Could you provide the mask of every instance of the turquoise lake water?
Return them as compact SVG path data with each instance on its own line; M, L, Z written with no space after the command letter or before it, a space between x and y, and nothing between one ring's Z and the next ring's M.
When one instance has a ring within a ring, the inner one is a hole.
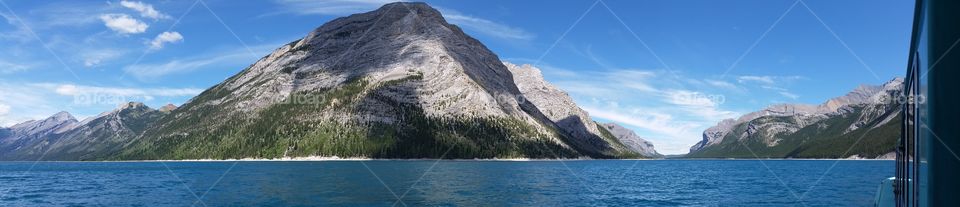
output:
M838 206L872 206L879 181L894 174L894 161L810 160L607 160L557 161L406 161L385 160L381 161L265 162L38 162L0 162L0 206L394 206L446 206L453 205L476 206Z

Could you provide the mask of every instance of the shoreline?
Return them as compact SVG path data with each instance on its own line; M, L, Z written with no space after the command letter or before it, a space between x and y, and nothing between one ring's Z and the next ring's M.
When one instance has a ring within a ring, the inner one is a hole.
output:
M840 161L892 161L895 159L862 159L840 158L677 158L635 159L604 159L582 158L545 159L537 158L486 158L464 159L447 159L425 158L408 159L402 158L395 159L385 158L347 157L343 158L334 156L333 157L311 156L309 157L288 157L268 159L264 158L221 159L194 159L172 160L117 160L95 161L55 161L51 160L37 161L0 161L1 162L313 162L336 161L467 161L500 162L559 161L607 161L658 161L665 160L688 161L747 161L751 160L792 161L829 161L833 160Z
M863 159L857 158L859 159L845 158L675 158L670 160L784 160L807 161L811 161L822 160L826 161L833 160L839 160L860 161L893 161L896 159Z

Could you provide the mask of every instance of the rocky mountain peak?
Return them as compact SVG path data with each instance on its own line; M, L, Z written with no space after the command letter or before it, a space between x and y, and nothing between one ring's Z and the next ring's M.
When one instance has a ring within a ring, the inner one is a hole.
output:
M31 136L52 133L58 133L73 128L78 122L69 112L62 111L42 120L33 120L17 124L10 127L13 132L22 135L27 135Z
M459 67L449 67L453 65L438 65L442 69L460 69L472 79L484 89L493 92L501 92L512 89L510 92L516 93L507 70L500 62L499 58L481 43L463 32L460 28L447 22L439 11L424 3L397 2L385 5L373 11L336 19L323 25L306 36L293 47L293 51L309 51L309 57L302 60L297 70L298 74L308 75L318 70L333 70L350 78L365 75L371 75L379 79L392 79L399 75L394 71L385 71L384 69L413 66L424 62L441 64L458 63ZM310 67L309 63L316 63L316 67ZM301 82L313 82L301 78ZM310 76L295 76L297 78Z
M426 113L437 115L513 115L524 113L516 100L520 93L513 82L511 74L495 54L478 41L463 32L460 28L445 21L439 11L423 3L390 3L376 10L335 19L321 26L299 40L283 46L214 89L232 95L200 104L213 105L229 103L241 111L254 111L277 103L294 94L329 90L352 84L362 83L368 86L374 86L395 81L415 79L425 84L408 89L419 88L414 96L409 96L397 101L401 103L415 103L425 105Z
M167 104L159 108L159 111L162 112L169 112L174 110L177 109L177 106L172 104Z
M871 85L863 84L859 86L842 96L832 98L819 105L797 104L778 104L770 106L762 110L745 114L736 120L730 119L722 121L716 125L705 130L701 141L691 147L691 152L695 152L707 146L714 145L720 143L727 134L731 131L734 126L754 120L758 118L767 116L788 117L792 117L796 123L786 124L780 123L775 127L770 127L770 130L780 132L792 132L809 124L825 118L831 114L840 114L849 113L853 111L851 106L867 104L884 104L890 97L902 89L903 85L903 78L898 77L890 80L881 85ZM861 117L859 119L867 120L875 117ZM855 130L857 127L851 126L849 131ZM775 139L769 144L775 145Z
M542 75L540 69L527 64L522 65L518 65L507 62L502 62L512 74L513 81L522 94L523 98L522 102L532 104L547 119L555 123L563 131L575 138L573 141L580 142L579 145L600 148L604 148L602 142L595 141L601 139L605 135L601 131L600 126L591 118L587 112L578 107L572 98L565 92L546 81ZM639 150L632 149L624 149L622 150L633 151L647 157L654 157L647 153L643 153ZM616 135L610 139L620 139ZM631 146L624 146L624 148L628 148Z
M664 156L660 154L654 149L654 145L650 142L644 139L639 136L632 130L615 123L606 123L600 124L621 142L627 146L632 150L646 157L661 157Z
M311 46L321 46L332 42L326 42L331 39L343 39L366 38L371 39L404 35L421 35L425 36L450 34L455 30L452 25L447 23L440 12L426 4L421 2L397 2L384 5L376 10L335 19L321 26L313 31L296 44L295 49ZM444 27L447 31L443 31ZM443 33L435 33L439 31Z
M82 122L78 122L66 113L58 113L43 121L36 122L35 127L14 132L14 139L8 139L4 142L0 141L0 160L8 159L21 160L27 157L35 159L68 160L85 160L99 158L117 151L120 145L124 144L137 136L153 122L160 118L163 114L139 102L127 102L119 105L113 110L102 113L97 116L86 118ZM52 120L62 120L67 119L68 121L57 122Z
M26 128L36 127L40 127L40 128L53 126L60 125L68 123L75 123L76 119L69 113L65 111L62 111L52 115L49 117L42 120L36 121L30 121L16 125L10 128L21 128L28 127Z
M282 46L235 75L196 96L147 129L135 145L148 148L156 147L154 141L167 139L202 140L215 138L212 132L234 131L248 137L266 131L278 136L275 140L298 139L302 136L321 137L365 137L368 132L388 136L381 140L360 139L350 143L372 143L393 139L389 145L376 145L384 149L349 156L438 157L443 153L430 151L441 147L429 147L436 143L468 146L456 156L465 157L561 157L579 156L602 157L637 156L623 145L601 132L599 127L560 90L532 90L530 95L521 92L512 72L491 50L456 26L447 22L440 12L425 3L389 3L376 10L335 19L322 25L300 39ZM317 144L325 149L309 151L301 146L285 146L284 154L271 156L286 156L290 153L322 153L326 155L348 155L333 145ZM531 88L549 89L538 73L531 76ZM320 142L325 139L309 139L309 142ZM545 148L557 150L554 156ZM164 142L179 146L180 142Z
M820 105L825 108L824 110L828 112L832 112L844 106L855 104L864 103L868 101L871 97L882 89L882 86L864 85L859 86L850 92L849 92L843 96L833 98Z
M896 88L901 87L903 86L904 78L902 77L896 77L892 79L883 84L883 86L885 89L890 88Z
M45 120L45 121L48 120L56 122L62 122L72 120L76 121L75 117L73 117L69 112L63 111L61 111L57 113L46 119Z
M530 90L556 90L561 91L545 80L540 69L528 64L518 65L508 62L502 62L513 74L514 81L517 85L517 86L521 91ZM539 88L527 88L529 87L541 87Z
M129 102L127 103L122 104L116 109L119 110L119 111L131 109L138 109L149 108L144 104L140 102Z

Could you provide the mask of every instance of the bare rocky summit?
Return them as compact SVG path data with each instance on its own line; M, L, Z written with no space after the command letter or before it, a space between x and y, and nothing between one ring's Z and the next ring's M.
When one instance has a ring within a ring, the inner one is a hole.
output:
M141 103L131 102L123 104L111 111L77 122L69 113L61 112L41 121L30 121L16 125L11 128L13 132L5 136L0 132L0 160L99 160L113 155L121 150L124 145L140 135L147 127L165 114L165 113L152 109Z
M806 145L813 143L828 144L829 140L810 141L827 137L848 137L854 134L866 136L870 139L864 141L875 146L863 146L864 154L841 155L846 149L835 150L834 154L817 150L816 157L842 158L851 156L868 157L880 156L892 150L893 145L888 143L896 139L893 131L899 119L900 104L895 100L902 92L903 78L895 78L879 86L862 85L843 96L830 99L819 105L789 104L774 105L762 110L746 114L736 119L727 119L704 131L702 140L690 148L690 156L723 157L741 151L737 156L752 154L746 152L753 150L763 151L767 149L776 148L769 156L799 156L803 150L812 150ZM857 142L835 143L840 148L849 147ZM754 143L753 149L745 149L740 143ZM787 150L803 145L805 149ZM783 142L792 142L784 146ZM711 148L710 152L703 152Z
M159 108L158 110L162 112L170 112L178 108L177 107L177 106L172 104L168 104Z
M301 39L282 46L238 74L205 91L160 120L117 158L124 159L178 159L310 156L409 158L530 158L585 157L604 158L639 157L614 139L599 132L595 123L570 101L559 106L537 105L533 100L545 99L553 93L527 97L519 88L510 69L490 50L456 26L446 22L438 11L423 3L390 3L374 11L335 19L314 30Z
M201 93L179 107L169 104L156 110L139 103L126 103L114 110L78 122L65 112L44 120L28 122L0 130L0 160L107 160L269 158L321 156L390 158L633 158L656 157L649 142L639 148L624 145L623 140L632 143L640 138L614 136L625 132L613 133L595 123L567 94L546 82L536 68L503 63L495 54L456 26L446 22L438 11L423 3L390 3L374 11L335 19L314 30L302 38L282 46L235 75Z
M602 126L607 130L621 142L627 146L632 150L646 157L650 157L659 158L664 156L656 151L653 144L637 135L634 131L624 127L615 123L603 123Z
M0 129L0 160L6 160L9 154L15 151L19 151L33 146L36 141L47 137L53 135L59 134L74 128L78 122L72 115L67 112L60 112L42 120L33 120L20 123L4 129Z
M621 136L616 133L605 132L610 128L605 129L591 119L587 112L580 108L567 93L554 86L545 80L539 69L530 65L516 65L505 61L504 63L513 75L513 79L525 99L521 100L532 103L551 121L557 124L560 129L574 137L574 141L580 146L602 148L612 143L622 142L628 148L618 148L623 145L614 145L620 151L632 151L648 157L656 157L654 153L648 153L644 150L639 150L620 140Z

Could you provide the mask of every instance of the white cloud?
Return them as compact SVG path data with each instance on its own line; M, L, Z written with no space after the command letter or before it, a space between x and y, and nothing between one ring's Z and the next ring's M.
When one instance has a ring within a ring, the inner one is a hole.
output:
M180 60L174 60L160 64L141 64L128 66L124 68L124 70L140 80L147 80L162 77L168 75L193 71L217 63L224 62L229 59L243 58L243 55L235 55L231 56L225 56L208 59Z
M308 0L279 0L275 2L281 5L286 13L293 13L303 15L342 15L351 14L373 10L387 3L395 2L397 0L328 0L324 1Z
M629 110L623 110L611 107L583 107L596 121L615 122L633 130L640 136L654 144L658 152L666 154L681 154L686 153L691 145L701 139L702 129L708 125L712 125L712 123L705 125L704 122L688 121L675 118L668 110L657 108L640 108Z
M33 36L29 33L28 28L24 27L22 23L21 25L14 16L7 14L3 12L0 12L0 17L2 17L6 20L6 24L14 27L15 29L9 31L5 29L4 31L0 32L0 40L12 40L20 42L24 42L28 41L33 40Z
M103 95L112 96L135 97L148 97L152 98L156 96L163 97L194 96L203 91L203 89L195 88L133 88L111 87L105 87L69 84L58 84L54 85L48 84L41 84L48 88L52 88L56 94L69 96L90 95Z
M0 103L0 116L3 116L9 113L10 109L10 106L2 103Z
M283 7L282 13L292 13L302 15L333 15L338 16L370 11L378 8L385 4L393 2L397 2L397 0L329 0L325 1L305 0L279 0L275 2L279 4ZM467 15L451 9L442 8L438 8L448 22L464 28L470 31L493 37L507 39L526 40L533 39L535 35L520 28L510 26L483 18Z
M85 51L80 54L79 55L82 60L85 67L95 67L101 65L104 61L116 58L122 55L123 52L115 49L105 48L100 49L92 49L88 51Z
M69 103L69 100L51 100L49 96L53 93L43 88L29 84L22 84L11 82L7 80L0 80L0 104L4 105L6 113L0 116L0 126L8 126L28 120L43 118L62 110L51 106L51 103Z
M614 81L623 86L632 89L637 90L641 92L652 93L658 93L661 91L650 84L650 79L658 77L655 72L642 70L615 70L606 74L608 79Z
M129 16L130 15L124 14L104 14L99 17L105 24L109 28L112 30L122 34L136 34L145 32L148 27L147 24Z
M126 1L121 1L121 6L134 10L140 13L140 16L156 20L161 19L169 19L169 16L158 11L154 9L152 5L140 2Z
M622 91L612 88L607 87L600 85L595 84L587 81L567 80L562 80L558 81L550 81L550 83L558 87L571 94L591 94L597 97L615 97L619 95Z
M752 76L748 75L746 76L741 76L737 77L737 81L742 84L749 83L759 83L765 85L774 85L788 83L799 80L804 78L800 76Z
M801 96L792 92L785 86L789 86L794 81L804 78L800 76L741 76L736 79L740 83L754 83L756 84L751 84L763 89L775 92L775 93L792 100L798 100Z
M32 30L37 33L44 34L46 30L54 30L60 33L67 28L85 27L91 24L100 22L99 17L104 8L98 4L93 4L83 1L64 1L53 4L42 4L34 5L27 11L17 12L15 16L9 13L0 12L0 15L7 23L15 28L15 30L0 33L0 39L6 39L22 41L33 41L35 38L28 29ZM28 28L24 25L30 26Z
M780 87L775 86L771 86L763 85L765 86L760 86L761 88L769 90L780 91L788 91L788 89Z
M774 77L770 76L741 76L737 78L738 82L743 83L753 82L765 84L770 85L774 84Z
M85 58L84 61L84 66L87 67L91 67L99 65L102 61L103 59L101 58L94 57L90 58Z
M790 92L790 90L786 88L773 85L761 85L760 88L776 92L778 94L779 94L784 97L794 100L800 99L800 95ZM798 79L795 77L790 77L787 79ZM772 80L775 78L769 78Z
M124 67L123 70L138 79L144 81L151 81L168 75L186 73L212 66L229 64L240 65L245 65L250 62L255 61L263 55L269 53L278 46L284 43L269 43L267 44L252 46L249 51L245 47L235 48L224 51L219 51L206 54L196 55L192 58L181 60L177 59L162 63L143 63ZM255 54L249 53L251 49Z
M18 72L25 71L31 68L32 68L32 66L23 64L8 62L9 61L0 60L0 74L5 74Z
M688 123L680 123L675 121L671 116L666 114L648 113L644 114L643 111L635 110L631 112L596 108L592 107L582 107L591 117L604 119L644 129L655 132L661 135L672 135L695 134L697 133L694 128L696 125ZM643 136L650 136L648 135L640 135Z
M199 88L140 88L84 85L67 83L36 83L14 82L4 79L0 79L0 104L8 107L0 106L0 112L6 112L0 116L0 126L8 126L30 120L42 119L60 111L68 111L79 116L96 114L113 109L118 104L130 101L147 101L151 100L168 102L177 102L196 95L203 91Z
M739 89L735 85L729 82L717 80L706 80L705 82L710 85L716 87L726 89L734 90Z
M507 39L528 40L533 39L535 35L520 28L510 26L485 19L466 15L450 10L443 10L443 15L446 20L453 24L463 27L468 30L480 33L484 35L500 38Z
M554 67L549 65L541 64L539 68L543 68L542 73L548 73L543 75L545 75L549 76L568 77L577 77L579 73L572 71Z
M785 97L795 100L799 99L800 96L793 93L792 93L785 91L783 91L778 92L778 93Z
M81 30L85 31L91 27L104 25L106 20L111 21L113 25L117 24L115 20L120 16L104 14L119 9L115 7L105 6L103 4L77 1L67 1L54 4L40 4L31 6L16 16L0 13L6 21L0 20L0 25L10 24L9 30L0 29L0 39L4 46L4 55L0 55L0 59L11 60L6 63L19 63L20 66L12 67L7 64L0 63L0 73L8 73L14 71L22 71L34 68L57 68L64 67L57 61L51 61L49 52L38 48L40 43L53 49L55 53L59 54L70 67L94 67L119 56L126 45L117 43L125 40L114 35L103 35L113 33L113 29L95 31L91 33L85 32L78 33L65 31ZM36 38L32 33L40 34Z
M165 43L173 43L182 42L183 40L183 36L178 32L173 31L175 32L164 32L155 37L149 44L151 50L155 50L162 49Z
M740 94L741 88L734 83L720 80L702 80L683 76L683 73L661 70L617 69L613 64L607 64L604 70L573 70L550 67L540 68L548 81L570 94L579 106L585 110L597 121L616 122L635 130L638 135L646 138L655 144L659 152L670 154L686 153L690 146L701 140L702 131L724 119L737 117L740 113L730 109L739 106L726 104L729 93ZM575 73L575 76L557 75L551 70L559 70L561 74Z
M17 123L12 120L8 120L7 115L10 111L11 107L8 105L1 103L0 104L0 127L3 127L15 124L15 123Z

